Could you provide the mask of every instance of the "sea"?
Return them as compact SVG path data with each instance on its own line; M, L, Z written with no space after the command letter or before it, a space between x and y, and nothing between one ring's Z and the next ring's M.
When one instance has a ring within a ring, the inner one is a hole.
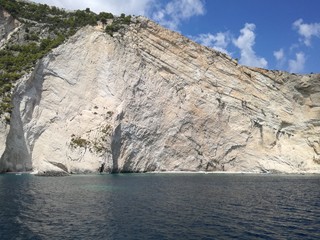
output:
M248 174L160 173L145 173L143 174L118 174L74 175L66 177L39 177L27 174L10 174L0 175L0 239L33 239L147 239L301 239L320 239L320 175L280 175L264 174L260 175Z

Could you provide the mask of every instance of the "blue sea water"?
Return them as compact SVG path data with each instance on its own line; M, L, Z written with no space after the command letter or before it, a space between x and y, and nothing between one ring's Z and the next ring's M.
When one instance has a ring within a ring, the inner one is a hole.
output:
M38 177L30 175L17 176L13 174L0 175L0 239L123 239L283 239L320 239L320 175L305 175L295 176L291 175L191 174L127 174L105 175L78 175L67 177Z

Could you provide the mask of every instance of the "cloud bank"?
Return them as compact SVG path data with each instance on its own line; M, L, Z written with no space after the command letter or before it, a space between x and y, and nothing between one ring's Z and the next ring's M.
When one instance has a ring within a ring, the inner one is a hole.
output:
M230 41L230 36L229 32L218 32L218 33L214 35L210 33L204 34L200 34L197 36L193 37L191 36L192 39L197 42L203 45L214 49L221 52L231 55L227 50L227 48L231 40Z
M268 63L264 58L257 56L254 50L253 51L253 47L255 43L255 24L250 23L246 23L244 27L240 31L240 36L236 39L233 40L234 45L239 48L241 57L240 58L239 63L245 65L266 68L268 64Z
M303 41L306 46L311 46L311 41L312 37L316 37L320 38L320 23L313 23L309 24L303 23L303 19L297 19L293 24L293 28L297 30L299 34L302 38L301 40Z
M302 72L304 70L304 66L306 61L305 54L302 52L298 52L300 53L296 53L296 59L293 59L289 60L289 71L297 73L298 72Z
M205 11L204 2L203 0L173 0L169 2L164 6L158 6L158 9L152 13L150 17L156 21L160 24L172 30L177 30L182 21L188 20L190 18L194 16L204 15Z

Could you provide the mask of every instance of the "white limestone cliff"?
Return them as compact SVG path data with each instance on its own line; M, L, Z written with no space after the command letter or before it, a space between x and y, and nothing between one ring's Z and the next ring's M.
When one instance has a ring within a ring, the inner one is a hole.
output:
M4 46L10 38L12 34L18 30L20 26L20 22L12 17L9 13L0 7L0 49ZM6 140L10 127L10 126L5 123L0 121L0 156L2 155L5 149L5 144ZM0 71L1 73L1 68Z
M23 78L15 88L13 102L14 107L4 152L0 162L0 171L74 172L96 172L102 163L106 163L105 171L122 172L167 171L218 171L241 172L320 172L320 75L299 75L242 66L226 55L199 45L144 18L139 18L139 23L133 24L111 37L98 28L87 27L80 30L64 44L54 50L39 62L31 74Z

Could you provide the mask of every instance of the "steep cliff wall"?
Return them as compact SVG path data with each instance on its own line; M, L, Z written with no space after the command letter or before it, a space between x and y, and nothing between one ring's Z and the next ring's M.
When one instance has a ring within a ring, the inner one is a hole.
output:
M35 170L41 172L56 171L79 172L96 171L102 163L106 163L106 171L120 172L166 171L234 171L257 172L320 172L320 166L320 97L320 75L297 75L242 66L227 56L199 45L176 33L171 32L141 17L138 24L132 24L112 37L97 28L89 27L82 29L66 43L59 47L39 62L31 74L23 78L15 89L13 101L14 107L5 151L1 158L0 170L5 171Z
M0 6L0 49L4 46L9 39L12 34L19 29L20 23L20 22L15 19L6 11ZM0 156L2 155L5 149L5 144L8 133L10 128L7 124L0 121ZM0 73L2 74L2 69L0 69Z

